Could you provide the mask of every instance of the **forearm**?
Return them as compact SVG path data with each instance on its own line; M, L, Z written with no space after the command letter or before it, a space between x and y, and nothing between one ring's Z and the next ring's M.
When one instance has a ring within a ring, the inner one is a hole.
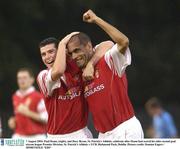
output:
M95 18L94 23L98 25L100 27L111 37L113 41L117 43L120 48L119 47L120 52L124 53L129 44L129 41L127 37L117 29L102 19L98 17L96 17L96 20Z
M42 120L39 113L29 110L26 114L26 116L38 122L44 123L46 122Z
M96 65L98 61L102 58L109 49L111 49L114 44L112 41L106 41L102 42L96 47L95 52L93 56L90 60L89 63L91 63L94 67Z
M100 51L99 51L95 52L95 53L88 63L88 64L92 64L90 65L95 66L99 60L100 60L103 55L104 54L100 53ZM101 55L102 55L102 56L101 57Z
M65 44L60 42L59 44L57 53L55 61L52 68L52 74L51 72L52 80L56 81L54 80L56 80L61 76L62 76L66 68L66 46Z

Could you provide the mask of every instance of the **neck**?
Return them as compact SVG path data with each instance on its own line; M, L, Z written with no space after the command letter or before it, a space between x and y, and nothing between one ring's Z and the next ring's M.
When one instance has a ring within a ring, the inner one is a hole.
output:
M21 88L18 90L22 93L26 92L29 88L31 88L31 86L26 88Z
M93 49L90 54L89 52L88 61L87 63L91 60L95 52L94 51Z
M89 62L90 61L91 61L94 54L94 51L90 52L92 53L89 53L87 60L83 68L82 67L82 72L84 70Z

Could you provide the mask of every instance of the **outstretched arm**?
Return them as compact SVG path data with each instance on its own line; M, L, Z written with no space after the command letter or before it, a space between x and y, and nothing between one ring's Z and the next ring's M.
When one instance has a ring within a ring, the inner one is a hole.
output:
M123 55L124 54L129 44L129 41L127 37L117 29L99 17L97 16L96 15L92 10L88 10L85 14L84 12L83 19L84 21L90 23L94 23L96 24L100 27L111 37L113 41L117 43L118 45L119 53L120 51Z

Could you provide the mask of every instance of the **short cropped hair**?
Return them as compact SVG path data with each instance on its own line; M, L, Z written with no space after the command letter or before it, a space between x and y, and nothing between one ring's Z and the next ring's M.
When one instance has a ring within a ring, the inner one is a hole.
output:
M17 73L22 72L28 72L30 76L30 77L34 78L34 74L32 70L32 69L25 67L20 68L17 72Z
M161 103L157 97L153 97L149 99L145 105L145 107L149 109L150 108L161 108L162 107Z
M50 38L47 38L43 40L39 43L39 48L41 48L49 44L50 44L54 43L56 48L58 47L58 40L57 39L53 37L48 37Z
M91 44L91 40L90 37L86 34L82 32L80 32L80 33L73 36L71 38L68 43L70 43L76 40L79 40L80 44L86 45L89 41Z

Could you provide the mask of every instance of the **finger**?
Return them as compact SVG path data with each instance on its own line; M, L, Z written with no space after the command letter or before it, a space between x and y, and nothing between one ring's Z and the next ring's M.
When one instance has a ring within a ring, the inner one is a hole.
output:
M77 31L73 32L69 34L70 37L74 35L81 33Z
M95 77L91 76L86 76L84 77L86 81L87 80L88 81L93 79Z
M70 39L71 37L75 35L81 33L77 31L75 32L73 32L65 36L62 40L62 42L67 43Z
M85 13L83 17L83 20L86 21L89 19L90 19L90 17L88 13Z
M31 102L31 100L32 99L28 98L25 103L26 106L29 106Z
M88 76L87 80L89 81L93 79L93 77L92 76Z

